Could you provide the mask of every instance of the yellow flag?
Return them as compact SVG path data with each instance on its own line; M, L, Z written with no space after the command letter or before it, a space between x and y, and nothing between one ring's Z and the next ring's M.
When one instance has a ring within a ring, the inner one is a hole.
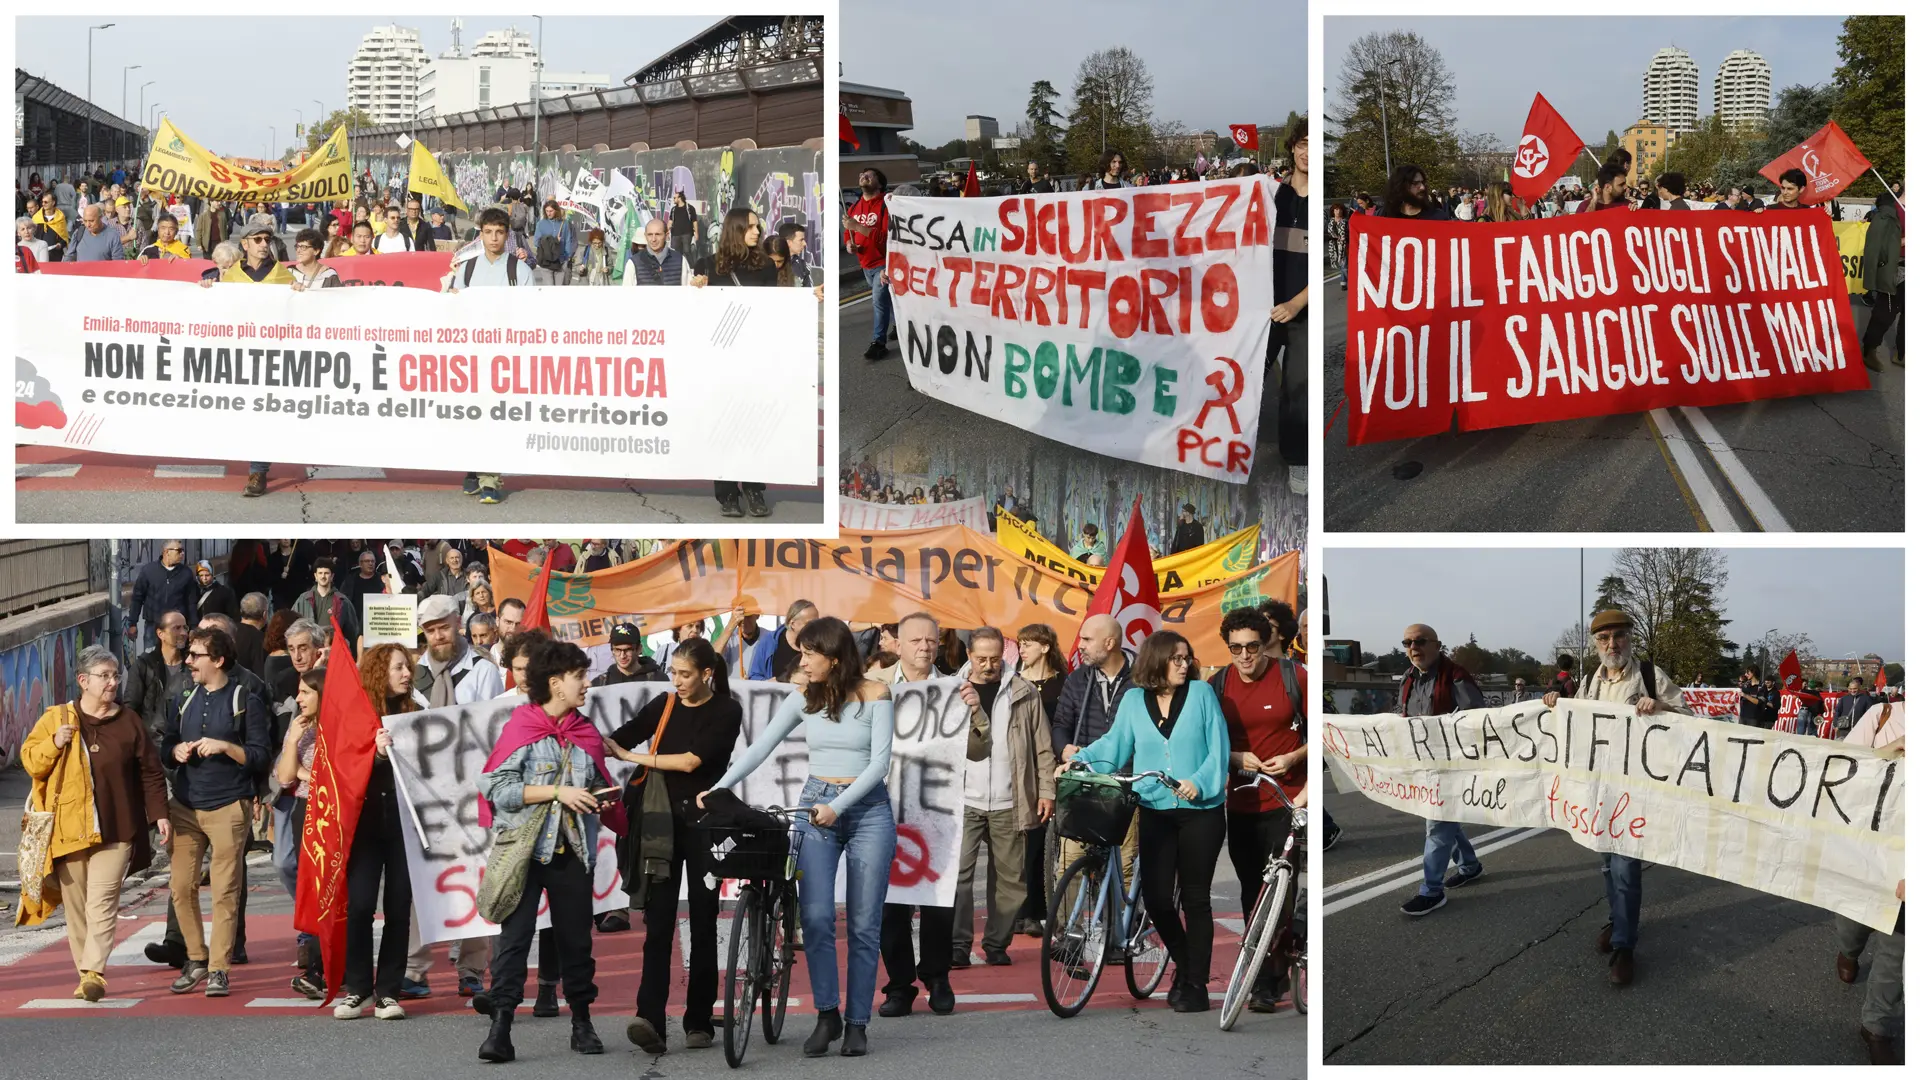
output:
M346 128L339 128L320 149L294 168L280 173L258 173L216 156L182 134L168 119L163 118L155 134L141 178L145 188L208 199L249 203L274 202L331 202L349 197L353 191Z
M417 138L412 144L411 163L408 184L410 190L423 196L432 195L445 204L456 207L463 211L469 210L455 193L452 185L433 156Z
M1208 544L1154 560L1153 566L1161 594L1192 591L1243 573L1254 566L1262 527L1256 524ZM1000 514L996 526L996 541L1025 560L1039 563L1067 576L1097 584L1103 569L1075 561L1071 555L1043 537L1033 525Z
M1839 254L1845 271L1848 289L1851 294L1860 295L1867 291L1864 282L1862 263L1864 254L1864 245L1869 223L1864 221L1852 222L1833 222Z

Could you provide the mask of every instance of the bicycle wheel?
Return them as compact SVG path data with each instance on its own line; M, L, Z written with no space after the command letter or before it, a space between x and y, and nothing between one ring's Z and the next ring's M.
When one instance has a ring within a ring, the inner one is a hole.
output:
M1127 958L1125 970L1127 986L1133 997L1139 1000L1149 1000L1156 992L1170 967L1171 955L1145 910L1144 899L1142 895L1136 895L1129 909L1129 935L1124 947Z
M1219 1022L1221 1031L1229 1031L1238 1020L1250 995L1252 986L1278 931L1281 902L1292 882L1292 867L1282 864L1276 877L1264 886L1244 930L1222 1004Z
M1090 854L1075 861L1057 883L1049 907L1041 959L1042 988L1051 1011L1064 1019L1077 1015L1092 997L1100 977L1107 943L1109 914L1102 911L1101 894L1105 879L1105 860Z
M1292 966L1292 990L1296 1011L1303 1015L1307 1013L1306 997L1307 993L1307 965L1306 958L1303 954Z
M759 959L755 954L764 947L764 915L760 890L756 885L743 888L736 905L728 949L726 989L723 1012L725 1058L729 1066L737 1068L744 1059L751 1036L754 1006L760 991L758 984Z
M781 1034L787 1009L795 950L794 944L797 915L797 903L793 888L790 883L776 894L772 910L766 922L768 933L766 953L770 967L765 981L762 1002L762 1030L768 1045L777 1044Z

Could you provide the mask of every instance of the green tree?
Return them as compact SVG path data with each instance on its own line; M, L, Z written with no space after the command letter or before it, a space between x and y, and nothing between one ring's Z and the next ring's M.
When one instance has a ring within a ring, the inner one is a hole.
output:
M1738 644L1724 640L1726 621L1720 613L1727 576L1725 555L1710 548L1626 548L1617 553L1611 573L1599 582L1593 611L1616 607L1632 619L1637 657L1652 660L1679 682L1707 672L1719 676L1731 663Z
M1367 34L1350 45L1338 77L1337 102L1330 108L1326 191L1343 197L1359 189L1378 195L1386 189L1388 176L1383 143L1383 120L1394 165L1413 164L1425 169L1430 189L1449 187L1459 151L1453 107L1454 79L1438 50L1410 31Z
M1071 172L1093 172L1104 151L1118 149L1132 166L1146 161L1153 139L1151 106L1154 83L1141 57L1124 47L1113 47L1090 55L1083 60L1075 77L1073 108L1069 115L1065 143L1066 168Z
M1716 113L1706 118L1692 131L1680 135L1654 165L1653 176L1668 171L1677 171L1686 177L1689 183L1710 182L1718 189L1734 184L1766 183L1758 177L1758 166L1771 159L1760 157L1760 148L1766 136L1751 130L1725 125ZM1787 93L1783 92L1782 101L1787 100Z
M1484 648L1479 645L1476 638L1470 633L1468 643L1449 649L1450 657L1469 673L1477 676L1493 670L1494 658Z
M1063 118L1054 105L1060 95L1048 80L1038 80L1031 85L1026 117L1029 127L1025 148L1027 157L1037 162L1043 173L1058 171L1063 162L1063 131L1056 121Z
M1854 16L1846 19L1838 43L1839 63L1833 79L1838 95L1833 116L1864 155L1890 181L1904 178L1904 16ZM1849 188L1847 195L1872 195L1883 189L1870 172Z
M1885 668L1888 687L1902 686L1904 682L1904 665L1898 662L1885 664Z
M337 110L324 119L306 129L304 149L310 152L318 150L334 132L339 127L345 126L349 131L374 126L373 118L363 110L354 108Z

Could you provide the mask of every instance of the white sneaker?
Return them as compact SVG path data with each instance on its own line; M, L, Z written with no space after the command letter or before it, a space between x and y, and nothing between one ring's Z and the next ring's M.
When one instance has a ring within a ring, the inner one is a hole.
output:
M334 1007L333 1014L336 1019L350 1020L362 1018L365 1014L368 1004L368 998L362 995L348 994Z
M375 1018L383 1020L398 1020L405 1019L407 1015L404 1009L395 998L388 997L378 998L374 1012Z

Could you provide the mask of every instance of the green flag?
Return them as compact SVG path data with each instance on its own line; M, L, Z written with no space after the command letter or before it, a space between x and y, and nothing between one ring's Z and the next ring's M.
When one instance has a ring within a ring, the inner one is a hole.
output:
M615 273L616 279L624 277L625 265L634 237L641 234L645 224L638 211L636 201L629 200L622 224L617 263Z

